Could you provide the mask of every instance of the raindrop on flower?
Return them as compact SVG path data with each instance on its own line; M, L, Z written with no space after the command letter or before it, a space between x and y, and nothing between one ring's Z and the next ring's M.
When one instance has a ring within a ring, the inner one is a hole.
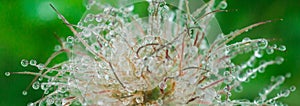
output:
M35 104L31 102L26 105L28 106L35 106Z
M276 57L276 61L275 59L276 64L282 64L282 63L284 60L284 58L280 57Z
M23 95L27 95L27 91L24 90L22 93Z
M60 45L56 45L54 48L54 51L60 51L61 50L61 46Z
M265 49L267 47L268 43L269 42L265 39L261 39L263 40L259 40L257 43L257 47L260 49Z
M254 54L255 57L260 58L263 56L263 51L258 49L258 50L255 51Z
M68 43L73 43L74 39L74 37L70 36L68 36L66 40L67 40Z
M286 78L290 78L291 77L291 73L287 73L285 76Z
M5 76L10 76L12 74L9 72L5 72Z
M239 86L238 86L234 88L235 92L242 92L243 88L240 84Z
M37 63L37 61L32 59L31 61L30 59L30 65L35 66Z
M40 85L41 84L37 81L32 84L32 88L36 90L39 89Z
M137 103L143 103L144 99L143 101L143 97L138 97L135 99Z
M266 51L267 54L273 54L274 53L274 49L272 48L267 48Z
M291 90L292 92L296 90L296 87L295 86L291 86L290 88L290 92Z
M282 51L286 51L286 46L284 45L280 45L278 48L278 50Z
M227 6L227 2L223 0L223 1L220 2L220 7L221 9L225 9Z
M250 38L246 37L241 41L243 42L247 42L251 40Z
M23 67L27 67L28 65L28 60L24 59L21 60L21 64Z
M164 90L165 88L166 90L167 86L165 82L163 81L159 83L159 88Z

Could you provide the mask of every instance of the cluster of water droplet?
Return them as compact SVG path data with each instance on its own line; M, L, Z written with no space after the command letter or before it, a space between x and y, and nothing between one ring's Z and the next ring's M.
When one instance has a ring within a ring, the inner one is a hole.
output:
M78 105L147 105L158 104L156 105L171 104L218 104L222 105L245 104L255 105L260 104L274 104L278 98L285 97L291 92L295 90L294 86L280 93L275 97L267 100L266 95L276 87L282 83L286 77L281 76L272 80L273 84L259 94L260 100L252 101L241 99L233 100L229 99L233 88L237 93L243 90L241 83L249 81L250 78L255 78L257 73L263 73L268 65L277 64L281 64L284 60L281 56L274 60L257 62L257 58L262 58L265 52L268 54L273 54L274 50L285 51L285 46L270 45L266 39L255 39L245 38L240 42L228 43L238 35L258 25L253 25L226 35L220 32L217 38L210 44L206 39L209 36L213 36L207 32L214 29L210 27L210 22L214 16L213 9L224 9L228 6L225 0L218 3L213 0L205 4L199 9L192 11L188 9L183 9L188 2L184 0L179 0L178 5L171 5L163 0L147 0L148 6L149 17L141 17L133 12L135 5L133 4L122 6L117 8L109 5L105 5L98 1L93 0L89 0L86 13L81 21L74 25L77 29L74 36L69 36L59 45L55 46L55 52L45 64L38 64L36 60L21 60L21 65L25 67L29 65L39 68L40 72L14 72L18 74L29 74L39 76L38 80L34 80L31 85L34 90L42 89L46 96L38 101L28 104L29 106L40 105L67 105L71 104ZM48 65L51 59L65 51L69 55L69 60L50 66ZM238 64L231 61L234 57L247 53L253 53L249 60L242 64ZM9 76L11 72L6 72L5 75ZM23 95L28 93L24 90Z

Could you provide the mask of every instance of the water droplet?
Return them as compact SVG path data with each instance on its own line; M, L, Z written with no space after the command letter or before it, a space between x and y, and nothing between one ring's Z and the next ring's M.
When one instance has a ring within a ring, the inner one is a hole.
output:
M291 73L287 73L285 76L286 78L290 78L291 77Z
M28 60L24 59L21 60L21 64L23 67L27 67L28 65Z
M28 106L34 106L35 104L31 102L26 105Z
M167 86L165 82L163 81L159 83L159 88L164 90L165 88L166 90Z
M105 80L109 80L110 79L108 75L106 75L104 76Z
M295 86L291 86L290 88L290 92L291 90L292 92L296 90L296 87Z
M288 90L284 90L286 91L281 92L281 95L284 97L288 97L290 93L290 91Z
M257 42L257 47L260 49L265 49L267 47L268 43L269 42L265 39L263 39Z
M101 22L102 20L102 16L101 15L97 15L95 19L97 22Z
M274 44L270 47L274 48L277 48L277 44Z
M233 80L231 79L234 79L230 76L228 77L226 77L223 82L226 84L231 84Z
M280 45L278 48L278 50L282 51L286 51L286 46L284 45Z
M127 10L124 10L129 12L134 10L134 5L132 5L128 6L127 8L124 8Z
M127 105L131 102L129 100L125 99L123 100L122 101L123 106L124 105Z
M22 93L23 95L27 95L27 91L24 90Z
M243 42L247 42L251 40L250 38L246 37L241 41Z
M231 75L229 71L226 71L223 73L225 77L230 76Z
M49 98L48 97L46 101L47 105L50 105L54 103L54 99L50 97Z
M136 100L137 103L143 103L143 97L137 97Z
M223 1L220 2L220 7L221 9L225 9L227 6L227 2L223 0Z
M44 64L41 64L41 63L37 65L37 68L40 70L44 70L45 68Z
M257 71L260 73L264 73L265 72L265 68L263 66L261 69L260 67Z
M235 92L242 92L243 88L240 84L239 86L235 87L234 91L235 89Z
M91 31L88 29L84 29L82 32L83 36L86 37L90 37L91 35Z
M44 93L45 94L49 94L49 90L45 90Z
M59 92L63 93L67 92L68 89L65 87L61 87L59 90Z
M163 100L162 99L158 99L157 101L158 105L162 105L163 104Z
M93 14L87 14L84 20L84 22L93 21L95 17L94 16Z
M61 46L60 45L56 45L54 48L54 51L60 51L61 50Z
M263 56L263 51L258 49L258 50L255 51L254 54L255 57L260 58Z
M267 54L273 54L274 53L274 49L272 48L267 48L266 51Z
M30 59L30 65L35 66L37 63L37 61L32 59L31 61Z
M74 37L72 36L68 36L66 40L67 40L68 43L73 43L74 39Z
M256 78L257 74L258 73L252 73L254 74L250 77L253 79Z
M39 89L40 85L41 84L37 81L32 84L32 88L36 90Z
M9 72L5 72L5 76L10 76L12 74Z
M39 79L37 80L42 81L43 79L43 77L39 77Z
M276 64L282 64L282 63L284 60L284 58L280 57L276 57L276 61L275 59Z

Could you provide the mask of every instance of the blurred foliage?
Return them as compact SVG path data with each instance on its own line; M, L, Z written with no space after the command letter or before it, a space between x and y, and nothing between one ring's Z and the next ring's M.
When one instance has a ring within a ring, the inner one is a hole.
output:
M72 34L64 24L57 17L53 10L50 8L49 3L52 3L71 23L75 24L78 22L85 10L84 1L80 0L0 0L0 60L1 58L0 67L0 82L1 86L0 93L0 106L14 106L25 105L29 102L37 100L43 96L42 91L36 91L32 89L28 90L28 95L24 96L22 95L22 91L28 86L34 77L27 75L14 75L7 77L3 74L8 71L38 71L37 69L29 67L23 68L20 64L20 59L34 59L43 64L53 51L55 45L59 44L53 35L54 33L63 38ZM300 93L298 89L300 89L300 81L296 76L300 76L300 72L298 72L300 68L300 42L300 14L299 10L300 4L300 0L227 0L229 12L223 12L217 13L217 18L222 29L225 34L235 30L260 21L284 19L283 21L276 21L269 24L258 27L238 37L236 40L239 41L245 37L256 38L264 37L268 39L271 44L282 44L286 45L288 50L283 53L277 52L272 55L280 55L284 57L286 61L281 65L275 65L268 67L266 72L263 74L258 74L257 78L254 79L249 82L244 84L244 91L240 93L236 93L234 97L239 97L253 99L257 96L260 91L269 84L271 75L283 75L288 72L292 72L292 77L286 80L286 83L280 88L287 88L292 85L297 85L297 90L291 94L288 98L280 99L284 102L292 106L296 105L300 105ZM270 56L266 58L271 59L274 57ZM61 57L60 61L66 58L65 57Z

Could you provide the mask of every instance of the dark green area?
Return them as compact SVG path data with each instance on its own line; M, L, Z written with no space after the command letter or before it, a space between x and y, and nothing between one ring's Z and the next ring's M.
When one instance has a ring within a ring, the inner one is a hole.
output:
M27 75L12 75L8 78L3 74L8 71L38 71L37 69L30 67L22 68L19 62L23 59L35 59L40 63L44 63L49 56L54 52L54 46L60 43L53 37L54 33L63 38L72 34L57 16L48 4L51 3L72 23L76 25L85 10L84 3L82 0L0 0L0 7L0 64L0 82L1 86L0 95L0 106L23 106L30 102L35 101L42 97L42 91L30 89L27 96L23 96L22 92L30 83L34 77ZM272 20L285 19L282 21L277 21L255 28L248 32L236 38L236 41L239 41L245 37L255 38L259 38L263 37L269 40L271 44L283 44L287 46L287 52L282 52L276 51L273 55L267 56L267 59L272 59L276 55L280 55L285 58L285 62L281 65L274 65L267 68L265 74L258 74L256 78L247 83L244 84L244 91L240 93L234 94L233 98L239 97L244 98L254 99L262 89L270 83L270 77L274 75L282 75L289 72L292 72L292 77L286 80L285 84L280 88L287 88L292 85L297 85L297 90L287 98L280 99L284 102L292 106L300 105L299 97L300 99L300 80L296 78L300 75L300 14L299 10L300 4L299 0L228 0L228 10L233 10L237 9L239 11L224 12L218 13L217 18L222 29L225 34L235 30L249 25L258 22L266 20ZM66 57L61 57L60 61ZM139 13L139 10L134 11Z

